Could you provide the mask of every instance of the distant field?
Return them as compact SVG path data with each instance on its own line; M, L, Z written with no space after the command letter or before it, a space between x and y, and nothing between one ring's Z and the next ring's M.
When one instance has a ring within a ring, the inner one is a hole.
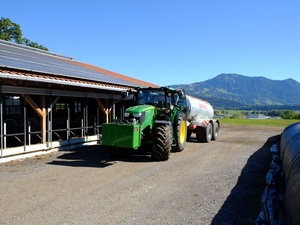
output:
M241 119L225 118L221 118L223 119L219 119L222 127L222 124L233 124L240 125L259 126L270 126L279 127L283 127L283 128L290 124L298 122L300 122L300 120L294 120L276 119Z

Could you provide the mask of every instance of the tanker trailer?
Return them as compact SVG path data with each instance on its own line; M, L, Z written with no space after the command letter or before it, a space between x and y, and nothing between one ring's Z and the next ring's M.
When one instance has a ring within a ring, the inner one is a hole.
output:
M196 137L199 142L209 142L212 140L216 140L217 138L220 127L220 124L218 120L213 120L214 112L212 105L206 101L187 95L186 94L187 114L187 127L188 125L187 134L187 140L189 139L192 134L192 133L196 133Z

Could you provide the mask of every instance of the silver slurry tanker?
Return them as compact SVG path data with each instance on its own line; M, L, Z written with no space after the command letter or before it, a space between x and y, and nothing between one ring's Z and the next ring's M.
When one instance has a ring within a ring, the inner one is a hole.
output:
M196 134L196 137L199 142L209 142L212 140L216 140L217 138L220 127L220 124L218 120L214 120L213 118L214 116L214 112L213 108L209 102L187 95L186 94L187 114L187 139L189 139L193 132L194 133Z

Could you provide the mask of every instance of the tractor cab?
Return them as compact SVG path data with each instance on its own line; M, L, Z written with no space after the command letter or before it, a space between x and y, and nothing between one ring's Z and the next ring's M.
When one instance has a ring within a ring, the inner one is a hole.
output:
M172 111L174 106L182 107L186 107L185 100L185 95L184 91L180 89L176 90L172 88L160 87L162 88L137 88L137 94L136 92L135 99L136 105L151 105L157 107L155 108L159 108L167 110L168 112Z

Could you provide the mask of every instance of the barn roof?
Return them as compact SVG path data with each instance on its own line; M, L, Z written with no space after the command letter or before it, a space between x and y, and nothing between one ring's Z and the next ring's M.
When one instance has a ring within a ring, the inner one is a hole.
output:
M133 78L107 70L91 65L77 61L72 58L60 55L42 50L21 45L6 41L0 40L0 78L34 81L37 82L52 83L77 86L95 88L114 90L125 89L132 87L155 87L157 85Z

